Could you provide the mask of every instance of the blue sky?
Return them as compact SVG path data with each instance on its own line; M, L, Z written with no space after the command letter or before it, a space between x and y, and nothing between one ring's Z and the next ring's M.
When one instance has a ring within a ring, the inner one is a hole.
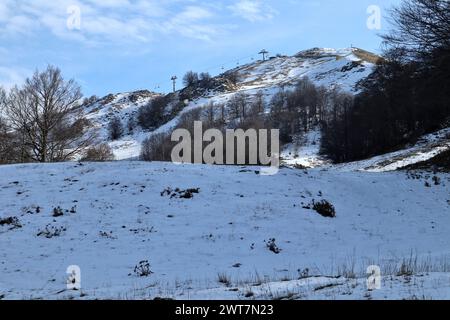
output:
M61 67L66 78L74 78L82 87L84 94L102 96L108 93L145 89L166 92L171 88L170 76L176 75L180 78L188 70L218 74L223 68L229 69L239 64L246 63L258 58L257 54L263 47L273 54L293 54L301 50L316 47L344 48L352 45L376 52L380 51L381 40L377 35L387 30L386 11L401 0L237 0L215 1L191 0L58 0L0 0L0 84L7 87L21 82L37 68L42 70L48 63ZM381 30L372 30L367 27L368 14L367 10L373 4L382 10Z

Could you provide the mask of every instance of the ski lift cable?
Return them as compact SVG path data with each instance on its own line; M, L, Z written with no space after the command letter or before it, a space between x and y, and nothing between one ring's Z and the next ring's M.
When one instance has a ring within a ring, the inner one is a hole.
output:
M246 64L245 63L241 63L242 61L250 59L252 61L256 61L258 60L258 56L257 54L253 54L247 56L227 61L227 62L216 65L205 69L206 72L209 72L213 70L221 70L221 72L223 72L227 66L233 68L234 63L237 63L237 66L241 66ZM155 84L155 89L160 89L163 85L163 83L159 83Z

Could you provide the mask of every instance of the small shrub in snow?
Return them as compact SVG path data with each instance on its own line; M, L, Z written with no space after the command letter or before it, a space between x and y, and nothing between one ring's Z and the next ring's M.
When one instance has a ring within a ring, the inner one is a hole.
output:
M179 198L188 199L193 198L193 194L198 194L200 189L198 188L192 188L190 189L184 190L180 192L179 197Z
M42 230L39 230L37 234L38 237L42 236L49 239L55 237L59 237L62 233L66 231L67 229L64 227L63 226L59 227L49 224Z
M328 201L326 200L322 200L319 202L313 202L313 210L314 210L324 217L327 217L332 218L336 217L336 214L334 206Z
M231 285L231 281L228 275L224 273L219 273L218 276L218 282L227 286L230 286Z
M147 277L151 275L153 273L150 268L150 264L149 264L148 260L142 260L144 261L140 261L135 267L134 270L134 274L140 277Z
M16 217L7 217L9 218L0 219L0 226L2 226L6 225L11 226L10 230L18 228L21 228L22 226L20 223L19 219Z
M173 194L173 190L169 187L165 189L160 193L161 197L166 196L171 196L171 198Z
M53 211L53 217L59 217L64 215L63 209L62 208L58 206L59 207L54 208Z
M404 277L412 276L414 273L412 265L405 263L405 260L400 267L399 272L398 270L397 276L406 276Z
M305 166L300 164L295 164L294 163L293 168L300 170L305 170L309 168Z
M55 217L60 217L64 215L64 213L69 213L73 214L77 212L76 211L77 206L73 206L69 211L68 209L66 210L63 209L59 206L55 208L54 207L52 216Z
M298 270L299 274L299 279L302 279L309 278L309 268L306 268L302 270L300 269Z
M401 264L397 272L397 276L400 276L409 277L420 272L421 271L419 266L418 261L417 255L414 255L412 252L409 257L403 259ZM425 270L427 269L425 266Z
M276 254L279 254L282 250L276 245L275 238L271 238L272 239L268 239L270 240L266 242L266 245L269 250Z
M118 238L114 236L112 231L108 232L104 231L100 231L99 234L101 237L111 239L116 239Z
M184 190L177 188L174 190L170 188L167 188L161 192L161 196L169 196L172 200L172 198L189 199L193 198L193 194L197 194L200 192L200 188L192 188Z
M27 214L33 215L34 214L38 214L40 213L42 208L38 206L27 206L22 208L22 213Z
M433 181L436 186L441 184L441 179L437 176L433 176L432 181L433 179Z
M104 143L99 145L90 147L85 153L84 158L83 156L82 161L89 162L97 162L112 161L116 158L115 157L111 148L107 143Z

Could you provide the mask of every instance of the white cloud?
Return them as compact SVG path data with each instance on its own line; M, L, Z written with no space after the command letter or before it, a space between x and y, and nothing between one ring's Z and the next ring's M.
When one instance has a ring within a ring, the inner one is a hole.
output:
M188 6L184 11L179 14L178 13L177 19L183 20L187 22L194 22L199 20L208 18L212 17L213 14L208 10L204 8L195 6Z
M8 19L8 23L6 24L5 33L10 34L29 34L37 26L35 21L32 19L24 15L15 15L17 16L13 16Z
M161 1L155 0L140 0L133 4L133 6L136 11L147 17L159 17L168 16L170 13L168 9L165 6L161 5Z
M219 27L213 24L201 23L200 22L214 17L214 13L205 8L197 6L189 6L164 23L158 26L161 32L166 33L178 33L186 37L206 41L211 41L213 37L221 33L221 29L228 28L225 26Z
M0 9L0 37L10 36L15 37L21 34L31 34L39 32L43 29L48 30L59 38L83 41L90 44L101 43L123 44L125 42L146 42L150 41L159 35L169 33L204 40L210 40L214 35L219 33L222 27L209 19L215 15L206 6L194 5L197 1L187 0L169 0L165 1L149 0L137 0L133 2L129 0L62 0L58 1L38 0L23 0L19 2L8 0L1 0ZM69 30L66 25L69 17L67 10L68 6L79 6L81 15L81 30Z
M257 22L271 19L278 13L269 5L264 3L260 0L240 0L228 7L233 13L235 15L243 18L251 22Z
M0 86L8 90L12 88L15 85L19 85L23 83L27 77L31 74L30 70L27 70L23 68L18 68L4 67L0 66Z
M127 0L89 0L87 1L99 7L116 8L125 7L130 5L130 2Z
M7 20L7 19L9 15L9 6L8 1L2 2L4 1L0 2L0 24L3 21Z

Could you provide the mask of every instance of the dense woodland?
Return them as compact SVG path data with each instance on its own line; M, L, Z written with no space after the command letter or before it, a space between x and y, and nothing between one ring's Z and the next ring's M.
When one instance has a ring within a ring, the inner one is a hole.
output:
M303 78L292 88L282 88L267 101L263 92L259 92L254 96L250 96L244 93L237 93L225 104L219 104L209 103L206 107L183 113L175 129L187 129L193 137L194 133L194 121L202 121L204 130L215 128L219 130L225 135L226 129L280 129L280 143L285 144L294 142L306 132L332 120L345 109L352 106L353 96L336 88L330 89L316 85L307 78ZM144 142L141 155L143 160L170 161L172 148L177 144L171 141L171 131L151 136ZM149 123L157 127L165 122L154 124L154 119L162 119L169 108L160 108L161 98L153 101L147 106L142 107L141 113L152 114ZM144 126L141 122L146 117L140 117L139 123ZM223 153L226 157L226 149Z
M337 162L361 159L393 150L413 141L423 134L432 132L449 125L450 111L450 2L443 0L409 0L391 11L392 31L384 36L385 52L384 57L370 77L361 84L362 93L357 95L349 108L345 108L331 120L323 123L323 152Z

